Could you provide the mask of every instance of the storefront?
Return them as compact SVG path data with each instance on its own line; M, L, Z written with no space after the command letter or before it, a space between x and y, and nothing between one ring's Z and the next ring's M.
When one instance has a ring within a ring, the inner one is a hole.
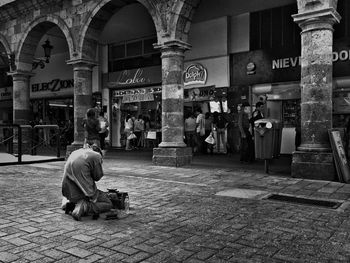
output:
M161 107L162 103L161 96L161 70L160 66L151 66L153 67L148 67L121 71L105 74L103 79L104 85L110 89L110 95L111 116L109 116L111 126L111 130L110 138L112 147L125 147L125 142L124 126L125 118L129 114L137 119L140 115L147 122L150 130L158 133L157 139L160 137L162 108Z
M12 90L13 90L12 86L10 87L6 87L0 88L0 113L1 111L0 120L3 123L7 123L12 122L13 107L13 103L12 98L13 94Z
M65 126L69 120L73 122L74 113L73 109L74 79L54 79L48 82L32 83L30 89L31 109L33 113L33 120L35 124L57 124L61 129Z
M228 57L222 57L204 60L200 60L193 62L185 62L184 81L185 88L184 91L184 114L190 112L194 113L196 108L201 108L203 113L210 112L227 112L228 107L227 98L227 91L229 84L229 76Z
M280 50L259 50L248 52L233 54L231 57L232 73L232 82L236 85L244 85L250 88L250 101L253 106L258 101L265 101L265 117L279 120L282 124L282 137L281 154L291 154L295 149L295 131L296 123L300 121L300 103L301 99L300 88L300 51L288 49L286 50L278 49ZM350 117L350 76L346 69L350 67L350 52L347 44L342 41L335 40L333 50L333 61L334 65L333 70L333 127L344 127L346 123L346 119Z

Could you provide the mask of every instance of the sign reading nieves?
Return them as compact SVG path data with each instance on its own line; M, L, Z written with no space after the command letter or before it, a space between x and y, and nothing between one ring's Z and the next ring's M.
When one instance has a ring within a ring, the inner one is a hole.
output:
M289 68L293 67L300 66L301 62L300 56L296 57L280 58L272 60L272 68L273 70L278 69ZM332 58L333 62L350 60L350 50L340 50L342 51L332 53Z

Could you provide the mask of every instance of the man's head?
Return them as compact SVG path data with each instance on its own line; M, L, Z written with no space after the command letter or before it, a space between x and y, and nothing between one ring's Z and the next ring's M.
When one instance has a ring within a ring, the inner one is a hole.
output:
M101 154L102 158L103 156L103 155L102 151L98 145L94 144L91 146L91 148L92 150L100 154Z
M264 106L264 103L260 101L259 100L256 104L256 109L260 111L262 111Z

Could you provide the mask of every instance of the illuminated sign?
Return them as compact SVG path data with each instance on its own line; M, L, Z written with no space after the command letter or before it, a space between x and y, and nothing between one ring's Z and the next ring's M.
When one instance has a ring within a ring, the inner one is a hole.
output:
M207 70L201 64L195 63L197 64L192 64L187 67L184 73L184 84L185 86L198 84L202 84L202 85L206 84L207 78Z

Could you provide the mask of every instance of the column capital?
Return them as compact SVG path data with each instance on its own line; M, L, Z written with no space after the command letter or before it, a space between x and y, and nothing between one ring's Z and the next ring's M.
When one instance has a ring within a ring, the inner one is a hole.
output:
M298 24L304 32L313 30L326 29L333 30L333 26L335 23L339 23L341 19L341 17L337 11L332 7L328 8L327 8L309 11L304 12L293 15L292 16L294 20L294 22Z
M98 62L90 60L84 59L80 59L80 58L78 59L74 59L68 60L65 62L69 65L73 65L75 71L76 70L92 70L93 67L98 65Z
M12 76L14 78L29 78L35 75L36 74L30 71L20 70L16 70L14 71L8 72L7 75Z
M152 45L155 47L153 48L164 50L164 51L171 50L181 50L184 52L187 50L191 49L191 45L185 42L180 40L175 39L173 40L169 40L164 42L160 44L157 44L159 43Z

